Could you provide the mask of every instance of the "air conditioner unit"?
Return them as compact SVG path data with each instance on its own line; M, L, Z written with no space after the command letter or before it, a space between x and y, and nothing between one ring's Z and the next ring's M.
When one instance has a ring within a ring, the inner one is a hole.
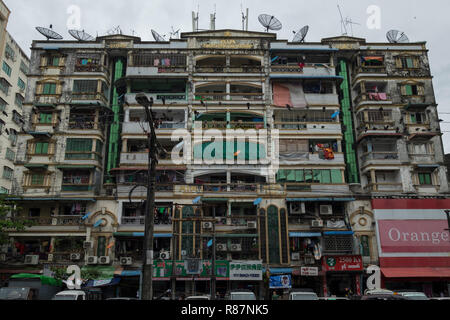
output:
M311 226L317 228L323 227L323 221L321 220L312 220L311 222Z
M53 258L53 254L48 254L47 259L48 262L52 262L54 257Z
M70 259L71 261L75 261L80 260L81 256L79 253L71 253L70 255Z
M212 229L213 225L212 222L203 222L202 224L202 228L205 229Z
M86 260L86 264L97 264L98 262L98 257L96 256L87 256Z
M24 263L27 264L33 265L37 265L39 261L39 256L37 255L27 255L26 254Z
M83 244L83 248L86 249L91 249L92 247L92 242L90 241L85 241Z
M98 263L101 264L109 264L110 262L110 257L108 256L102 256L98 258Z
M181 255L182 257L187 256L187 251L185 250L181 250Z
M300 253L298 252L294 252L296 253L292 253L291 256L291 260L296 261L300 260Z
M230 250L233 251L240 251L242 250L241 245L242 244L231 244Z
M303 202L290 202L290 207L289 205L290 210L290 214L305 214L306 212L305 207L305 203Z
M159 258L163 260L167 260L170 259L170 252L164 251L162 251L159 256Z
M320 215L332 215L333 211L332 213L332 206L330 205L320 205Z
M315 260L314 257L310 256L305 256L304 259L304 264L306 265L310 265L315 264Z
M257 222L255 221L248 221L247 224L247 228L252 229L257 229Z
M132 257L121 257L120 260L120 264L123 265L132 265Z
M216 251L227 251L227 245L222 243L220 243L216 245Z

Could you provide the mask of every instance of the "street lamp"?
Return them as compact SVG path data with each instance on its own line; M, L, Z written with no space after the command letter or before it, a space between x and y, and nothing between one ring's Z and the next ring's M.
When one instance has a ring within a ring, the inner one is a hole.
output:
M150 130L148 134L148 144L149 148L147 180L147 199L145 209L145 220L144 243L143 261L142 270L142 285L141 300L153 300L153 244L154 218L155 198L155 185L156 165L157 161L156 154L156 137L153 119L150 109L153 104L153 97L149 100L145 93L137 93L135 98L138 104L144 107L146 114Z

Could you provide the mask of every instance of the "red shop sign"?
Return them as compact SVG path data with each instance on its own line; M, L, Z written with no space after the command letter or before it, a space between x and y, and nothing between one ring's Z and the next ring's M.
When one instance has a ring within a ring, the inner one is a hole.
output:
M323 270L326 271L363 271L363 266L362 259L360 255L350 255L346 256L323 256Z

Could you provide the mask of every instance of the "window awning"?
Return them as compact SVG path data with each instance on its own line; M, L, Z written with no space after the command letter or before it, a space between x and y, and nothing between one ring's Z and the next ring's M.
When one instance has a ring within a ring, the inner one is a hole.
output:
M321 233L307 232L289 232L289 237L321 237Z
M94 169L97 167L93 165L60 165L55 167L58 169Z
M381 63L384 59L384 57L378 56L364 56L366 57L362 57L363 61L381 61Z
M51 136L52 135L48 132L41 132L31 131L26 132L34 137L45 137L50 138Z
M413 277L420 278L450 278L450 267L447 268L443 267L409 267L407 268L381 268L383 275L388 278L415 278Z
M45 171L48 167L48 165L44 164L27 164L23 166L28 169L45 169Z
M37 108L49 108L53 109L57 106L55 104L45 103L34 103L33 106Z

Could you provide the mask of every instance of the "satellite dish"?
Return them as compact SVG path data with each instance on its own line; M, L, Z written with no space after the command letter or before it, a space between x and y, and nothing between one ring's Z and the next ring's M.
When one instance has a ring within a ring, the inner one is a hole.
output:
M309 26L307 25L306 25L298 31L293 33L295 33L293 40L291 41L293 42L304 42L304 40L309 30Z
M93 41L94 39L92 36L84 32L84 30L70 30L68 31L71 36L80 41Z
M64 38L59 34L50 29L53 27L50 24L50 28L38 27L36 27L36 30L47 38L47 40L52 39L56 40L60 40Z
M165 40L162 36L158 34L155 30L151 29L152 34L154 39L156 40L154 41L160 42L164 42Z
M258 16L258 18L259 22L266 28L266 32L268 32L270 30L281 30L282 26L281 22L276 18L273 16L266 14L262 14Z
M407 37L405 33L397 30L391 30L386 33L387 40L391 43L407 43L409 42L409 38Z

